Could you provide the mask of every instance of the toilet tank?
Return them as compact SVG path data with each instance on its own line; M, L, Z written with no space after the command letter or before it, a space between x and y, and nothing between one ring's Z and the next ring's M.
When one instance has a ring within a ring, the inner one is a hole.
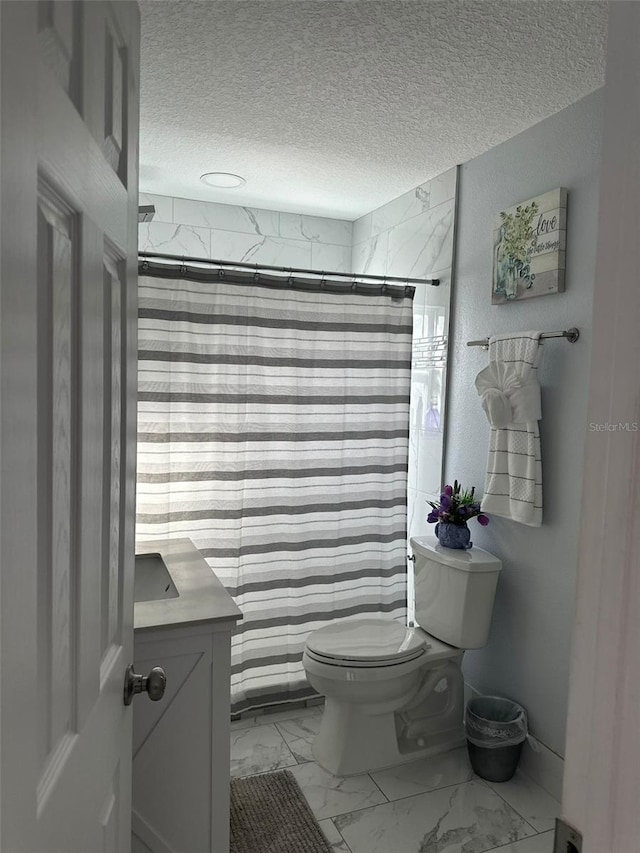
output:
M501 560L483 549L474 547L467 550L457 550L442 547L434 537L416 537L409 540L415 557L415 618L418 625L431 635L450 645L463 649L479 648L485 645L488 638L498 576L501 569Z

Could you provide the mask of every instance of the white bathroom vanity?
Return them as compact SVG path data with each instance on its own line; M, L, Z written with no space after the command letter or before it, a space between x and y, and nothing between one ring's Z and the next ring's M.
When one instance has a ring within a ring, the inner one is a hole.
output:
M166 672L166 692L160 701L150 701L143 695L135 699L133 737L132 853L226 853L229 848L230 649L231 633L242 613L189 539L147 541L137 547L134 657L136 673L146 674L156 665Z

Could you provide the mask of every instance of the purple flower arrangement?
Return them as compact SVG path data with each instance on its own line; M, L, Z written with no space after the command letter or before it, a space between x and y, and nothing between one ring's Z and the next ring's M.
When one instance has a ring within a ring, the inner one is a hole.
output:
M428 523L442 522L459 526L463 526L472 518L477 517L479 523L483 526L489 525L489 518L481 512L480 502L475 499L475 486L468 490L464 489L456 479L453 486L446 485L439 502L428 502L432 509L427 518Z

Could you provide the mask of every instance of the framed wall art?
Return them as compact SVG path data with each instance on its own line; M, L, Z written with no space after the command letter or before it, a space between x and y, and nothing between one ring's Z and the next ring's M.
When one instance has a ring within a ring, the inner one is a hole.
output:
M558 188L499 212L494 221L492 304L500 304L564 291L565 273L567 191L563 188Z

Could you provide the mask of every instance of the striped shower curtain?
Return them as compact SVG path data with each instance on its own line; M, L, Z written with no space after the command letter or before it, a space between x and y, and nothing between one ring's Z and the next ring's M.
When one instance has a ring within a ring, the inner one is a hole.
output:
M232 643L232 712L312 696L300 661L307 634L329 622L379 614L403 620L406 612L406 499L412 309L410 296L393 296L332 289L293 290L229 273L219 282L185 269L181 277L146 275L140 277L137 539L190 537L244 613Z

